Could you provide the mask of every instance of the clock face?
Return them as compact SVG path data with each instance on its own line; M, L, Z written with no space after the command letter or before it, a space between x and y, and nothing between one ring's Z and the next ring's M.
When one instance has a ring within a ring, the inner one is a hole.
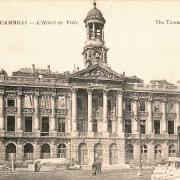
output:
M100 50L95 50L93 53L93 57L96 59L101 59L102 54Z

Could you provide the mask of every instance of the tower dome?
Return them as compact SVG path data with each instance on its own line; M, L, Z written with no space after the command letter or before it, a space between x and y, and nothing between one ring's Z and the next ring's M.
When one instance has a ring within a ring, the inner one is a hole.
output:
M100 21L104 24L106 22L103 16L101 11L100 10L96 8L96 2L94 2L93 7L94 5L93 9L92 9L88 12L87 16L84 21L85 23L90 20L96 20Z

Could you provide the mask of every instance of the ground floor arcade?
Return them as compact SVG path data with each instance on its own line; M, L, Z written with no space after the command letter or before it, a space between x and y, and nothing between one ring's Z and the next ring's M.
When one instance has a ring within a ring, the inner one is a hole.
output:
M9 161L13 158L14 162L31 162L36 159L57 158L66 158L76 162L82 165L87 166L92 164L94 160L100 160L104 166L120 166L125 164L132 160L138 161L139 155L139 144L137 140L117 139L77 139L53 139L42 138L38 139L2 139L0 147L0 162ZM175 141L159 140L150 140L146 142L142 141L141 152L143 160L148 164L154 163L162 160L176 155L176 145Z

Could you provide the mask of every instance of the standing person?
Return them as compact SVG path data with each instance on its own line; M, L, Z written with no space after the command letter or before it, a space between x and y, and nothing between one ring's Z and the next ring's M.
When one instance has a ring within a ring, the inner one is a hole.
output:
M99 173L103 172L102 171L102 163L100 159L98 164L99 168Z
M92 175L96 175L97 171L97 163L95 161L92 165Z
M38 166L36 162L35 165L35 172L37 172Z

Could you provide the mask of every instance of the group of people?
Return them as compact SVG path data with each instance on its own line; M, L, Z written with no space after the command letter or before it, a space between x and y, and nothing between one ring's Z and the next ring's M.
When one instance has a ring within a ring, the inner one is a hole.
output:
M92 173L93 175L97 175L97 173L101 173L102 168L102 164L100 160L96 160L92 165Z

